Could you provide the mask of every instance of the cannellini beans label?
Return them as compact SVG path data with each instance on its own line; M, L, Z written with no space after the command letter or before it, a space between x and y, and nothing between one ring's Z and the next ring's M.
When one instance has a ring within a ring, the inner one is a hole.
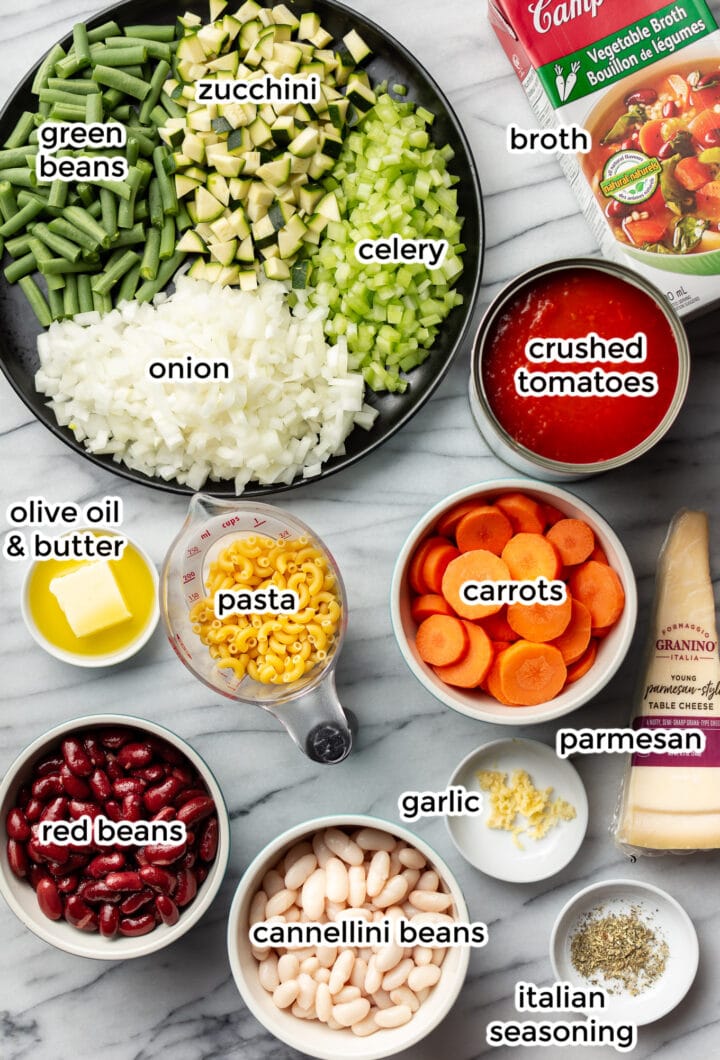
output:
M411 919L401 916L386 917L371 922L361 917L339 916L337 920L324 923L316 921L288 921L279 916L252 924L248 932L251 945L256 948L281 947L308 956L317 956L319 963L324 964L323 958L330 947L340 946L340 954L328 966L332 966L331 986L339 990L351 976L354 956L349 947L375 946L379 949L372 959L378 972L385 973L394 968L401 960L405 949L419 947L442 948L468 946L479 949L487 944L488 932L486 923L457 921L435 909L416 913ZM281 982L297 976L300 966L298 958L289 952L278 961L278 972ZM450 903L444 900L452 897L441 892L432 896L447 909ZM413 892L416 901L431 897L431 892Z

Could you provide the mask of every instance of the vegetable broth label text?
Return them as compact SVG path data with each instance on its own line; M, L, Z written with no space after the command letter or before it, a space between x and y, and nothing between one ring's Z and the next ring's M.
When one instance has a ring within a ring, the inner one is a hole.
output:
M81 123L44 122L38 129L39 152L37 157L36 174L39 183L50 183L56 180L69 183L79 181L87 182L118 181L127 181L129 170L127 159L121 156L101 157L82 156L68 157L64 153L89 146L96 150L110 150L124 147L127 142L127 130L120 122L105 123L101 122ZM64 152L61 157L56 156L58 151Z

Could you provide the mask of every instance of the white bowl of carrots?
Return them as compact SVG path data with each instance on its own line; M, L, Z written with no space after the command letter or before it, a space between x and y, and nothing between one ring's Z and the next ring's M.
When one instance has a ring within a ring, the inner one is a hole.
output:
M442 702L469 717L497 724L528 725L548 721L569 713L594 698L618 670L629 648L636 623L637 599L634 575L624 548L608 523L585 502L558 486L521 479L504 479L468 487L439 502L416 524L397 559L391 590L391 614L395 635L406 662L419 681ZM467 581L532 581L564 582L566 599L559 603L469 603L459 590Z

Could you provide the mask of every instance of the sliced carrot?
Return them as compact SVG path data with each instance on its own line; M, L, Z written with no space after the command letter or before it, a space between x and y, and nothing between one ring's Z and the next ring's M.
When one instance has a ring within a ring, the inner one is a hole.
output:
M715 180L709 182L696 192L696 197L697 213L701 216L716 222L720 220L720 180ZM720 114L716 118L720 123Z
M478 626L470 622L462 622L469 641L469 647L465 657L456 663L443 666L435 666L434 670L438 677L445 683L456 687L467 688L474 688L479 686L485 678L493 660L493 651L491 642L486 633Z
M597 640L591 640L588 648L581 659L568 668L567 675L567 684L574 683L587 674L593 665L595 661L597 653Z
M533 643L520 639L498 657L498 678L501 692L512 705L519 706L538 705L552 700L562 689L565 683L567 674L566 666L560 651L551 645Z
M625 601L625 595L619 576L611 567L591 559L576 569L570 577L569 586L572 595L587 607L590 613L593 628L601 628L614 625L622 613Z
M566 664L569 665L578 661L586 651L591 639L591 615L587 608L580 601L572 599L571 604L571 618L563 633L552 641L553 646L560 651Z
M453 537L456 529L463 516L475 510L482 502L478 500L470 500L458 504L447 512L439 519L435 529L435 533L443 535L449 538Z
M489 694L502 704L508 706L514 706L504 695L501 686L500 679L499 666L501 655L496 655L485 679L485 686Z
M510 520L516 532L525 532L542 534L545 528L545 522L540 504L523 493L508 493L497 498L494 504L503 511Z
M597 544L590 557L591 560L609 565L608 557L601 545Z
M445 541L441 544L435 545L426 553L422 566L422 579L430 593L440 593L442 586L442 578L449 563L460 554L457 548L448 541Z
M550 527L566 517L560 510L549 504L544 503L540 505L546 527Z
M496 656L510 647L512 642L508 641L493 640L492 643L491 641L494 654Z
M640 147L647 155L656 156L665 143L665 139L663 135L663 127L665 123L664 119L656 119L647 122L639 129L639 143Z
M481 620L481 624L488 635L493 641L506 641L511 642L517 640L518 636L509 624L507 620L507 612L505 607L500 611Z
M718 113L711 107L700 111L689 123L689 128L694 138L704 147L711 146L711 143L706 142L706 138L710 133L710 142L714 137L713 135L720 126Z
M441 667L459 662L469 651L469 637L465 629L466 624L457 618L441 615L432 615L421 624L416 633L416 644L420 657L428 664Z
M553 641L564 633L571 620L572 610L572 602L569 594L561 604L534 603L530 604L515 603L508 607L507 618L509 624L521 638L534 643L544 643Z
M692 104L698 111L707 108L712 108L716 103L720 102L720 86L716 85L703 88L697 88L692 90Z
M614 627L615 626L608 626L604 627L596 627L592 628L592 637L598 640L605 639L603 638L607 637Z
M455 612L464 618L473 619L480 619L499 611L503 605L498 603L469 603L461 595L462 586L467 582L505 581L510 579L510 572L505 562L494 554L486 550L475 550L470 552L463 553L451 561L444 573L442 581L442 594Z
M542 576L550 580L557 578L560 571L560 563L558 553L547 538L538 533L521 532L515 535L503 550L502 557L515 580L533 580Z
M594 532L588 524L581 520L570 518L566 518L561 520L549 529L546 535L557 551L563 564L570 565L581 563L588 559L595 546L595 539Z
M439 594L425 594L415 598L412 602L411 607L412 618L418 625L430 616L435 614L452 616L453 612L443 597Z
M623 230L633 245L642 247L645 243L659 243L666 233L671 215L667 213L661 216L638 220L626 219L623 223Z
M448 543L443 537L437 536L432 536L425 539L417 548L410 562L408 573L408 578L410 586L416 593L423 594L428 592L429 590L423 579L422 573L422 569L425 559L432 548L438 545L444 545Z
M712 180L713 174L712 168L699 160L696 156L688 156L680 159L675 168L674 175L677 181L688 190L695 191Z
M456 528L456 536L457 546L461 552L485 549L497 555L501 554L505 546L513 535L513 528L507 516L496 506L476 506L472 511L463 516Z

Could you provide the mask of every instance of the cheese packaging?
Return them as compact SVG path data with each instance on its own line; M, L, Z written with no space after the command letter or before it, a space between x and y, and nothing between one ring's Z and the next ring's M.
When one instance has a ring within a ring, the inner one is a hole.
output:
M643 673L638 691L633 728L700 729L705 737L705 750L696 754L633 754L625 777L614 831L616 842L629 853L643 854L720 848L720 670L713 590L709 567L708 520L704 512L683 510L674 517L658 561L653 618Z
M605 256L634 269L660 289L680 315L698 315L720 301L720 32L705 0L686 0L664 4L648 0L489 0L489 19L520 80L541 128L561 130L560 163ZM509 129L509 150L528 151L532 144L512 143Z
M128 609L108 561L85 563L72 572L53 579L49 586L76 637L87 637L114 626L131 618L132 614Z

